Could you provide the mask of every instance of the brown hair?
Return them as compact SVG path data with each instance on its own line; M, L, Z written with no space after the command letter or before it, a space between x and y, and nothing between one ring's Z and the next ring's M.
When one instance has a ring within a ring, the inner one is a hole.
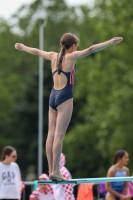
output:
M14 147L10 146L5 146L2 152L1 161L5 160L6 155L8 155L9 156L12 152L16 150Z
M119 150L117 151L116 151L114 159L114 164L116 164L117 163L119 158L121 159L121 157L122 159L126 152L125 150Z
M78 38L74 35L70 33L66 33L61 37L60 42L61 49L59 58L57 62L57 70L59 75L62 69L62 64L63 58L65 54L65 50L70 48L73 44L78 45L80 41L79 38Z

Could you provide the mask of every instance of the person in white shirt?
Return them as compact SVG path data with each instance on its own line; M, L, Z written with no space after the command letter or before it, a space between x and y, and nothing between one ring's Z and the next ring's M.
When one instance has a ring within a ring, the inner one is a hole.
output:
M47 184L39 184L38 186L32 193L29 197L29 200L55 200L53 193L53 189L51 185ZM47 174L43 174L39 176L38 180L49 180L49 178Z
M21 175L19 167L17 163L15 163L15 162L17 158L17 152L15 148L10 146L5 146L2 153L2 157L0 163L0 200L19 200L21 197Z

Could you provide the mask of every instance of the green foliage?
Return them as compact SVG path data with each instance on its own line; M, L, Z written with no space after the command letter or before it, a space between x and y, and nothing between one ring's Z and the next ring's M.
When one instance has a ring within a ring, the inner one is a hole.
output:
M126 149L129 153L130 157L132 157L132 133L133 129L132 122L132 115L133 111L132 106L132 101L133 95L132 90L133 82L131 77L133 72L132 67L132 40L129 41L132 29L126 28L131 26L132 13L128 3L128 6L123 0L119 5L117 1L97 1L92 13L94 17L88 22L89 28L93 33L89 34L93 41L100 42L107 40L115 36L122 36L125 40L119 45L115 46L94 54L94 57L89 57L83 61L80 61L81 65L80 71L77 82L78 86L75 89L75 97L81 100L80 107L76 107L75 110L78 109L75 114L79 113L78 117L78 126L74 117L75 123L66 138L65 143L65 151L68 156L68 167L73 169L73 173L75 177L87 176L87 173L90 177L101 176L105 176L108 168L112 163L114 152L118 149ZM88 14L84 8L82 8L83 16L86 15L83 19L82 26L87 27L86 19L88 19ZM129 166L131 173L132 171L132 161L131 159ZM84 35L80 38L85 38L87 43L85 31L83 31ZM74 156L74 152L78 152L78 156ZM95 140L91 140L93 136Z

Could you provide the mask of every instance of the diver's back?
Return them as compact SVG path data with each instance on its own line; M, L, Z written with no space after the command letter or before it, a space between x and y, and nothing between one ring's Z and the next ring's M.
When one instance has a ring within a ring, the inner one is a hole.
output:
M59 90L63 88L67 85L68 77L67 79L67 74L72 72L74 68L75 65L76 64L69 59L69 55L66 54L62 62L62 71L61 69L60 74L58 74L57 67L57 63L58 55L60 54L57 54L52 64L52 72L53 76L54 88L55 90Z

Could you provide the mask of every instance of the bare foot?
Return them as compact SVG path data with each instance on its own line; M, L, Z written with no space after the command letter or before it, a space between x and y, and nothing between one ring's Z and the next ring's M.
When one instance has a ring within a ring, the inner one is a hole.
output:
M53 181L67 181L69 180L65 178L61 175L50 175L49 178Z

